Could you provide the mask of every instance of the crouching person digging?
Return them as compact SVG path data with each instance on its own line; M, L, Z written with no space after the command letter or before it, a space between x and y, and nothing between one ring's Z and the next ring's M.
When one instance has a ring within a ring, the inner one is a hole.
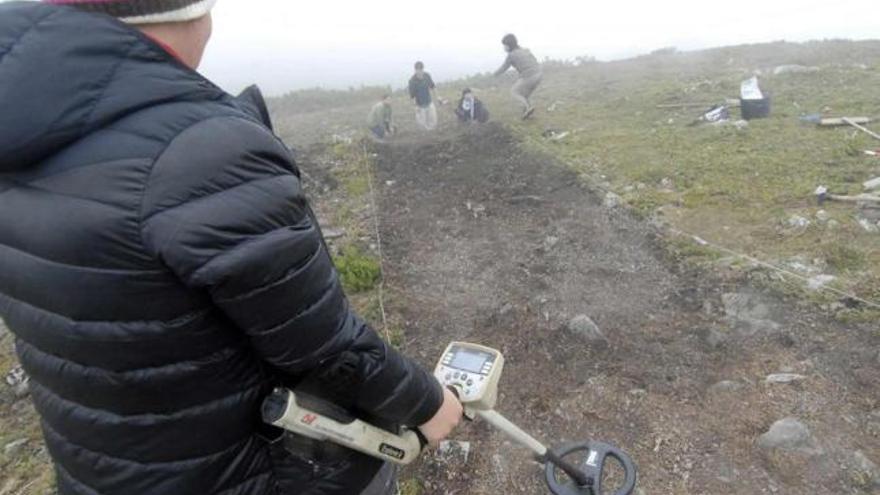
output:
M462 407L430 374L386 344L350 309L302 189L298 172L286 147L272 133L265 106L255 89L240 98L231 97L195 71L211 33L211 0L54 1L48 2L5 2L0 10L0 208L0 314L14 334L20 361L31 378L32 399L41 417L45 441L56 468L58 492L64 495L250 495L391 493L393 471L379 461L334 446L299 438L290 440L262 424L259 405L273 387L308 384L351 412L388 424L418 427L430 441L439 442L458 424Z
M380 102L377 103L372 107L367 119L367 124L372 136L376 140L381 141L394 135L396 130L393 121L393 109L391 105L391 95L385 94Z

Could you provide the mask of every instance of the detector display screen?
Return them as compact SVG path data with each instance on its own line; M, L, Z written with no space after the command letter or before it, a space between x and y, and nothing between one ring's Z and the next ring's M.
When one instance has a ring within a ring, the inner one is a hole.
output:
M475 373L481 373L486 362L491 360L492 356L486 353L461 349L458 349L455 353L453 358L449 366L457 369Z

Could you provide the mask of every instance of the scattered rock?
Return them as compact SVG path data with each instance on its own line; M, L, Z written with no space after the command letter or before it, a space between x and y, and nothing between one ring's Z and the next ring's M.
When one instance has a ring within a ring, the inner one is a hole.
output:
M870 223L880 222L880 204L876 205L872 205L872 207L863 206L860 210L860 218L864 218Z
M500 316L504 316L512 312L514 308L512 304L510 303L506 303L500 308L499 313Z
M393 187L396 183L398 181L390 180L389 180L385 182L385 183L387 187Z
M29 440L27 438L24 438L7 443L4 447L4 455L8 458L16 457L23 449Z
M608 341L594 321L586 315L582 314L574 317L569 322L567 326L568 330L575 335L580 337L590 343L604 343Z
M479 204L475 204L468 200L465 205L468 211L469 211L473 214L474 218L478 218L480 214L486 212L486 206Z
M808 275L817 274L821 271L818 267L811 263L802 256L798 256L783 262L791 270Z
M714 312L714 306L710 300L707 299L703 301L702 309L703 311L706 315L712 315Z
M811 290L819 290L823 288L830 283L836 280L836 277L830 275L826 275L818 275L809 279L808 282L808 288Z
M613 209L618 208L622 203L622 198L618 195L612 192L608 192L605 196L603 203L606 208Z
M332 134L332 143L337 144L341 143L344 144L353 144L353 138L347 135L337 134Z
M711 395L715 395L726 394L732 392L737 391L743 388L743 384L740 382L728 380L724 380L717 383L708 388L708 393Z
M739 480L739 471L735 467L725 462L718 466L714 470L716 474L716 479L721 482L725 484L732 484Z
M547 236L544 241L543 246L544 251L549 251L558 244L559 240L559 238L555 236Z
M436 453L445 463L466 464L469 458L469 455L471 448L470 442L462 441L450 441L446 440L441 442Z
M695 332L699 339L712 349L717 349L723 347L727 341L728 337L724 332L715 327L704 328L697 329ZM705 301L703 303L703 311L708 314L712 314L711 302ZM707 309L707 303L709 306Z
M29 378L20 365L16 367L9 371L5 377L5 381L8 386L12 388L15 397L19 399L29 395Z
M665 230L668 224L667 220L656 214L653 214L649 220L649 225L653 228L659 230Z
M786 222L788 226L795 228L806 228L811 224L810 220L802 216L798 215L793 215Z
M827 222L827 228L831 230L835 230L839 228L840 226L840 222L836 220L832 219Z
M727 341L727 335L719 330L715 328L711 328L706 334L705 341L711 348L716 349L723 347Z
M344 229L326 228L322 230L325 240L332 240L344 237L346 233Z
M806 376L798 374L792 373L781 373L777 374L772 374L768 375L765 379L765 383L770 384L789 384L801 381L807 378Z
M733 123L734 127L738 130L744 130L748 128L749 126L749 122L745 120L738 120Z
M868 389L874 389L879 382L880 384L880 370L870 366L858 368L852 371L852 375L856 383Z
M517 205L519 204L523 204L536 207L541 206L544 200L541 196L531 195L520 195L522 196L517 196L507 199L508 203Z
M541 133L542 137L549 138L561 132L560 130L548 127Z
M8 477L4 483L0 487L0 495L11 495L15 493L17 485L19 485L20 481L17 477Z
M880 227L876 224L865 218L859 218L858 221L859 225L868 233L876 233L880 232Z
M807 66L795 64L789 64L787 65L781 65L774 68L773 75L794 74L813 73L818 72L822 69L816 66Z
M880 468L873 462L861 451L856 451L853 455L853 459L857 473L864 481L863 485L873 489L880 489Z
M807 426L794 417L789 417L778 421L773 424L768 431L760 436L757 443L758 447L766 451L776 449L789 452L798 452L803 453L816 454L820 452L815 438L812 434Z
M830 216L827 211L823 210L819 210L815 215L816 220L821 223L826 223L830 220Z
M760 332L772 332L780 329L780 324L772 320L771 309L758 295L747 293L727 293L722 295L722 300L728 321L731 326L748 335Z

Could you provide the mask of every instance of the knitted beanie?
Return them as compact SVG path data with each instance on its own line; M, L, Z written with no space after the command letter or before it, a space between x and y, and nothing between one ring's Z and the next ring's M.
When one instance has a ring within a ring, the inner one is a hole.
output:
M175 22L182 22L200 18L209 12L217 0L43 0L47 3L72 6L87 11L104 13L118 18L124 22L131 24L145 24Z

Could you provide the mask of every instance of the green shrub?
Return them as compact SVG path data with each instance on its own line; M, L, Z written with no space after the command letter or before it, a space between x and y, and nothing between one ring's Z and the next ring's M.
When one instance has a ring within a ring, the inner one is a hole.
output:
M355 247L346 247L342 251L334 260L342 281L344 289L348 292L354 293L367 291L373 288L378 282L381 276L381 270L379 261L375 258L365 254Z

